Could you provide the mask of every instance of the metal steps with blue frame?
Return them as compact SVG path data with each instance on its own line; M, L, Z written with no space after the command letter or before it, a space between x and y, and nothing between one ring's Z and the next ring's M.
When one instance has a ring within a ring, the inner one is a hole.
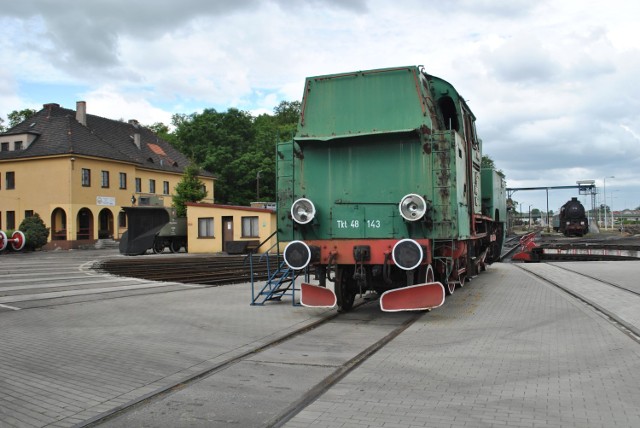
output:
M251 305L263 305L268 301L279 301L286 296L291 296L293 306L301 305L296 300L296 292L300 290L295 283L297 278L303 273L308 282L308 270L300 271L295 271L286 264L279 253L279 242L277 242L262 255L259 260L266 258L268 280L261 286L254 281L253 268L253 258L250 253L248 257L251 273L252 300ZM272 251L276 252L277 267L272 268ZM273 235L273 234L263 242L267 242ZM262 242L253 252L262 246Z

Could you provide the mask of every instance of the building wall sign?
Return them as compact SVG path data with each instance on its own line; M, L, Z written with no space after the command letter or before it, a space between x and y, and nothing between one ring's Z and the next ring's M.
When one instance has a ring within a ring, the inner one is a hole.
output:
M96 205L101 206L115 206L116 202L115 197L109 197L97 196L96 199Z

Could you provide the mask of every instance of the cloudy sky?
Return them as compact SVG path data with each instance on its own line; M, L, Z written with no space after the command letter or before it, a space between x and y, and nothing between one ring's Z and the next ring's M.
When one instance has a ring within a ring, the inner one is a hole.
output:
M0 61L0 116L22 108L40 109L43 103L54 102L75 110L75 101L86 100L88 112L115 119L139 119L142 123L169 122L172 114L197 112L209 107L225 112L230 106L255 113L270 112L282 100L301 100L305 76L402 65L424 65L427 71L452 83L464 96L475 113L484 150L506 174L508 187L542 187L575 185L577 180L595 180L602 203L605 176L607 201L615 210L640 207L640 2L625 0L391 0L91 0L25 0L5 2L0 10ZM546 191L518 191L513 197L526 208L546 209ZM574 190L549 191L549 208L555 210L578 191Z

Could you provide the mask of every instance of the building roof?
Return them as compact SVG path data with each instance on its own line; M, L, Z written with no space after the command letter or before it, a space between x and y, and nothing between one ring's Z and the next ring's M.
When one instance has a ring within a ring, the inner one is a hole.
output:
M182 173L184 169L190 162L186 157L167 142L161 139L151 130L142 126L136 121L123 122L89 114L85 116L86 126L78 121L76 111L61 107L57 104L45 104L41 110L31 117L0 135L0 141L4 135L29 134L35 137L34 141L22 150L4 151L0 152L0 160L19 159L35 157L63 155L83 155L136 164L137 166L154 170ZM210 173L201 170L200 175L212 177ZM135 144L139 135L139 147Z
M266 208L260 208L245 206L227 205L221 204L217 204L198 202L188 202L184 204L187 206L209 208L215 208L227 210L241 211L258 212L268 213L275 214L275 210Z

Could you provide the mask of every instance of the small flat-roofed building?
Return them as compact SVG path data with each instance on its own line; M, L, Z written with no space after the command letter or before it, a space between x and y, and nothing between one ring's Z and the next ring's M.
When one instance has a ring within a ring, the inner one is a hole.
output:
M258 253L264 253L277 243L274 233L276 229L276 214L274 209L253 207L235 206L206 203L187 203L188 233L188 244L190 253L216 253L225 252L230 254L239 253L244 253L271 237L266 243L257 250Z

